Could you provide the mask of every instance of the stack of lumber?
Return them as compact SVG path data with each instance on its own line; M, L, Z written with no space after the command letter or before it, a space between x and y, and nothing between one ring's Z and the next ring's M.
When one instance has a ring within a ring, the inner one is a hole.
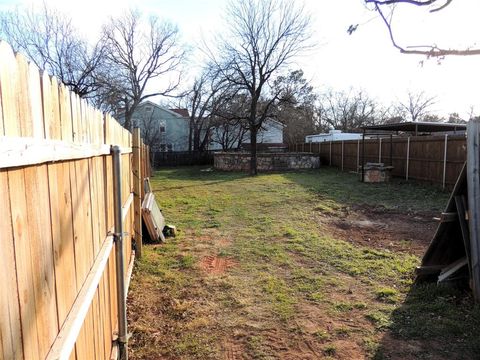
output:
M144 200L142 204L142 216L150 237L152 241L165 241L165 238L163 234L163 229L165 226L165 221L163 216L155 200L154 192L147 192L145 196Z

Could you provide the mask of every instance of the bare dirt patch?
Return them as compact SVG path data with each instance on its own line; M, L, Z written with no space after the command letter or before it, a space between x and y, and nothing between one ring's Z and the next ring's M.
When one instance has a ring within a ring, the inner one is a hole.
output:
M364 205L342 210L337 216L322 215L321 222L327 226L330 232L338 238L357 244L382 249L387 249L393 251L401 251L410 253L421 256L430 242L433 236L438 223L435 218L439 214L426 212L420 213L407 213L386 209L383 207L375 207Z
M226 360L242 360L243 358L242 354L244 353L242 346L238 344L231 340L226 340L223 345L222 347L223 355L223 359Z
M206 272L210 274L214 274L216 275L224 273L227 269L235 265L235 261L230 258L224 257L211 256L207 256L202 259L200 263L200 267Z
M187 232L186 235L187 238L193 240L195 243L200 244L205 247L211 246L217 248L224 248L229 246L233 241L229 238L224 236L216 229L204 229L201 234L196 234L191 232Z

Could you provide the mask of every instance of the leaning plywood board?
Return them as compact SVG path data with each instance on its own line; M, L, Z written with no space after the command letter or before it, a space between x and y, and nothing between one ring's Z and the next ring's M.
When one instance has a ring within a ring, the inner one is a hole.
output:
M417 271L417 280L421 281L430 279L430 274L426 276L422 273L422 269L434 266L438 266L438 272L433 276L436 278L440 271L440 269L445 267L466 255L465 247L461 231L455 200L455 196L465 196L467 192L466 165L464 165L444 211L442 216L442 220L439 225L427 250L423 257L421 266ZM456 214L452 217L450 214Z
M166 241L162 232L165 225L165 221L161 212L155 200L154 194L150 192L146 194L142 206L142 216L145 223L151 239L154 241Z

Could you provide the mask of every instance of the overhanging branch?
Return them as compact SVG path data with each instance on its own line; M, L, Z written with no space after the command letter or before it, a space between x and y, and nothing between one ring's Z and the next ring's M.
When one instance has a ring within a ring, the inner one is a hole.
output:
M438 0L421 1L407 0L387 0L383 1L371 0L365 0L366 3L371 3L375 5L375 8L386 26L393 46L399 50L403 54L424 55L428 57L435 57L437 58L447 56L461 56L480 55L480 49L476 48L456 49L452 49L442 48L435 45L427 46L409 46L405 47L397 43L394 36L391 24L381 9L381 5L386 5L398 3L405 3L422 6L423 5L430 5ZM447 2L439 8L435 9L434 12L444 8L453 1L451 0L447 0Z

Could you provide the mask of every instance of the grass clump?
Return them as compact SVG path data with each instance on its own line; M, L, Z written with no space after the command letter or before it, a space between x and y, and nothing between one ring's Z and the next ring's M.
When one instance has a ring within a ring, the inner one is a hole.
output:
M391 303L395 303L397 302L399 297L399 293L396 289L388 287L382 287L375 290L375 295L377 300L384 302Z

